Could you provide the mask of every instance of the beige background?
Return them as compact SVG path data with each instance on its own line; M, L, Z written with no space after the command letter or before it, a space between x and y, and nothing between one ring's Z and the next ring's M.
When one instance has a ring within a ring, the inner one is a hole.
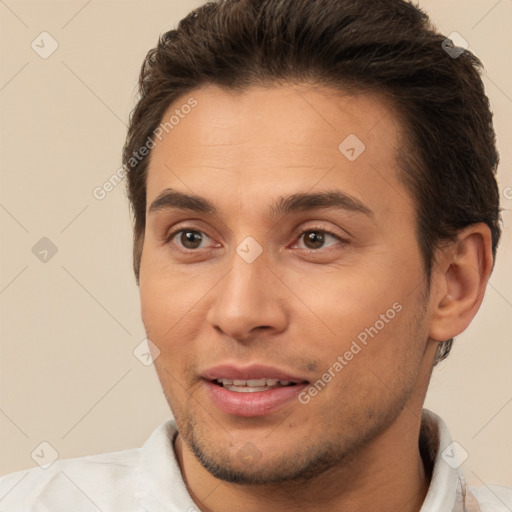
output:
M136 82L142 60L161 32L168 30L200 1L63 1L59 2L0 0L1 42L0 106L2 183L0 202L2 244L0 286L1 317L0 402L0 475L36 465L30 454L45 440L64 458L140 446L156 426L171 416L152 367L143 365L132 352L145 336L139 313L139 300L131 266L131 228L124 186L119 186L100 202L93 197L92 190L103 183L119 168L128 115L133 106ZM459 32L486 65L485 85L493 107L501 157L500 175L505 227L498 261L481 311L468 331L458 338L450 358L434 371L426 406L444 417L455 439L470 453L463 467L469 482L512 484L512 390L511 375L512 259L511 234L512 178L512 79L510 58L512 15L512 0L426 0L420 2L443 33ZM60 46L48 59L42 59L30 46L42 31L48 31ZM48 237L59 251L44 264L32 252L32 248L42 237Z

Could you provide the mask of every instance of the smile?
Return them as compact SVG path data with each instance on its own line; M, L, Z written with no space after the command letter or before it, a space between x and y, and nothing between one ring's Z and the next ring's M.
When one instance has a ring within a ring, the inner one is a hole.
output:
M225 379L221 378L214 381L216 383L230 391L242 393L246 393L266 391L282 387L291 386L295 385L295 383L285 380L266 378L244 380L238 379Z

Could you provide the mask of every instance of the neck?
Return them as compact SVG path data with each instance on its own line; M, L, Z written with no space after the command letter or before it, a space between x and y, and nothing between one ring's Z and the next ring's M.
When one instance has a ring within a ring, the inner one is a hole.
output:
M378 510L382 512L419 512L428 490L430 475L425 470L418 443L421 420L421 408L413 411L406 406L395 422L386 430L343 463L306 482L291 482L253 486L228 483L214 477L202 466L178 435L175 445L175 450L184 480L191 496L202 512L229 512L236 509L246 512L260 512L263 506L267 512L300 512L306 510L320 512L338 510Z

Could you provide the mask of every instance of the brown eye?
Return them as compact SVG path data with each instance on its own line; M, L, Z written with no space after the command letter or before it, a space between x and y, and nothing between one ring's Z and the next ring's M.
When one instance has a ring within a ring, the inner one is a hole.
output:
M181 227L181 229L177 229L164 238L164 245L169 245L171 249L185 254L202 253L207 250L210 250L221 247L221 244L214 241L211 237L201 230L189 226Z
M189 249L198 249L203 238L200 232L191 230L181 230L181 236L179 237L180 241L184 248Z
M193 250L202 248L200 246L204 239L210 238L202 232L198 230L185 228L174 232L168 236L165 242L167 244L172 243L176 243L183 248L189 250Z
M319 231L307 231L303 233L304 237L304 242L307 248L312 249L317 249L323 246L325 239L323 232Z
M299 240L303 238L304 250L316 252L324 247L328 248L333 245L337 245L335 243L325 246L326 241L330 238L337 242L345 242L341 238L333 233L324 229L312 228L301 232L298 238Z

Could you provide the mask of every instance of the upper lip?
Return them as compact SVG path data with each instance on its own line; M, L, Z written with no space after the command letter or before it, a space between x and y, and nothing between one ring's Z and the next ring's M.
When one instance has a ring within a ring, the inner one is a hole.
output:
M291 374L278 368L264 365L256 364L245 366L238 366L230 364L225 364L208 368L200 375L207 380L226 379L248 380L255 379L263 379L261 378L284 380L296 383L308 382L303 377Z

